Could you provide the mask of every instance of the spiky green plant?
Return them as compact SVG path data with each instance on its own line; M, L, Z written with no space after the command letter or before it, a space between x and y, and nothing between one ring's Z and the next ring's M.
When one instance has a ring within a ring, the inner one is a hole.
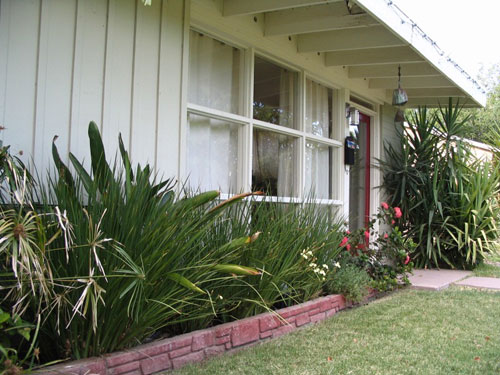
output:
M384 172L384 187L390 195L390 201L392 205L400 206L404 215L402 220L404 232L413 238L418 245L414 260L418 266L442 266L468 268L480 261L488 250L491 242L499 236L496 223L499 212L497 197L500 179L500 169L495 165L475 160L468 147L462 140L467 135L463 132L468 118L460 116L461 106L453 104L450 98L448 106L433 112L421 107L407 117L408 126L403 125L399 130L399 145L385 144L386 159L380 162Z
M23 308L42 312L44 319L40 338L46 355L80 358L105 353L135 344L164 327L177 327L182 323L215 316L223 312L224 306L215 304L212 296L220 289L239 282L242 278L259 275L259 270L237 264L239 251L257 238L247 235L229 238L225 243L214 245L203 239L225 209L248 195L241 195L218 205L213 204L220 194L214 191L180 199L175 198L171 180L156 182L156 178L148 165L132 169L128 154L119 140L123 169L108 164L97 126L92 122L89 126L92 172L87 172L80 162L69 154L75 173L61 161L54 139L53 155L59 178L51 178L46 189L39 188L37 195L42 203L37 212L28 204L20 204L18 212L4 212L1 235L4 240L1 255L13 270L5 275L2 282ZM46 286L50 297L42 299L38 289Z

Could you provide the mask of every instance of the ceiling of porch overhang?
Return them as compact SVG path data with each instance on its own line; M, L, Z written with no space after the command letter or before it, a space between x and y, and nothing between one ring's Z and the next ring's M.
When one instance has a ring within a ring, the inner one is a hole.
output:
M264 36L293 35L297 37L297 49L299 53L320 52L325 53L325 65L330 66L341 66L347 69L349 79L368 80L369 89L386 89L386 102L392 102L392 92L398 85L398 66L401 66L401 85L407 92L409 99L407 107L414 107L420 105L436 106L440 103L446 103L448 97L460 98L460 102L470 107L484 106L486 102L486 94L477 82L455 62L447 56L429 36L390 0L223 0L223 14L227 17L254 14L263 14L265 21Z

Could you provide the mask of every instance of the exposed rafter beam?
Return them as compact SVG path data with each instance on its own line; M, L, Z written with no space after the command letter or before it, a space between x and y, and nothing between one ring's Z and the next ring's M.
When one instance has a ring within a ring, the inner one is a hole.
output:
M414 89L405 89L409 98L420 98L433 97L437 98L460 97L464 97L466 96L463 91L457 88L416 88ZM392 96L393 89L386 90L389 97Z
M416 88L425 88L454 87L456 86L444 77L440 76L434 77L401 77L401 87L405 89ZM369 80L369 88L378 89L392 89L397 88L398 84L398 78L373 78Z
M223 15L228 16L243 15L274 11L292 8L316 5L337 2L344 0L223 0Z
M420 56L409 47L403 47L374 48L362 50L342 51L329 52L326 54L325 63L328 66L352 66L391 63L414 62L418 62L425 61Z
M338 30L323 32L304 34L298 35L298 52L318 52L344 50L349 50L386 47L395 46L402 46L406 44L382 26L368 27Z
M398 68L399 64L380 64L382 65L360 66L349 67L348 74L348 78L383 78L398 77ZM402 75L406 77L417 76L432 76L441 75L439 72L427 63L423 62L422 63L404 64L400 64Z
M426 98L409 98L408 103L404 106L408 107L412 107L425 106L431 107L448 106L448 98L430 97ZM466 102L466 98L462 98L459 102L461 106L468 108L476 108L480 106L469 98ZM456 100L453 102L456 103Z
M265 36L284 35L290 35L356 27L378 25L377 21L367 14L350 14L346 5L343 1L338 3L328 4L311 7L290 9L281 11L265 13Z

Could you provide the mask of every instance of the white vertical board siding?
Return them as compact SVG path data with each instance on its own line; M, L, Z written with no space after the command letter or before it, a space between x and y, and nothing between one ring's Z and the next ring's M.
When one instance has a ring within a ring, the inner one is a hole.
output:
M136 0L110 0L109 9L107 43L106 49L103 118L101 128L104 146L108 152L108 160L110 155L114 155L118 144L117 140L118 134L122 134L125 147L130 148L130 141L132 93L133 70L134 64L134 37L136 26Z
M159 54L161 19L161 2L153 1L151 6L145 6L139 1L137 5L137 19L135 39L133 82L132 122L131 131L131 156L134 161L143 165L147 163L155 165L157 122L158 96Z
M157 146L157 171L165 177L179 176L179 157L180 131L182 124L181 117L186 116L181 97L187 93L182 93L183 57L183 52L186 48L184 37L184 13L189 20L189 9L185 11L186 1L163 1L162 7L159 75L158 100L158 123ZM173 155L178 156L173 159Z
M386 157L384 150L384 144L388 143L396 146L399 141L397 130L394 120L397 110L398 109L388 104L384 104L386 105L381 106L380 116L381 122L381 142L382 140L381 149L382 158Z
M94 121L101 125L104 82L104 71L108 0L79 0L77 11L76 38L74 64L71 121L71 129L70 150L79 160L83 160L86 167L90 166L90 155L87 129L90 121Z
M66 160L70 150L89 167L88 124L92 119L100 126L109 161L113 159L118 149L118 135L121 131L126 147L130 149L133 163L151 163L163 177L174 177L178 175L180 122L183 112L181 99L184 34L185 0L155 0L151 7L143 6L141 0L0 0L0 125L7 128L0 136L16 153L22 150L26 161L34 160L40 173L52 166L51 144L54 134L59 136L57 144L62 157Z
M76 17L76 0L51 0L42 2L40 30L39 60L36 95L36 124L34 134L34 149L33 153L35 165L40 173L46 169L52 159L50 144L55 135L59 135L58 147L61 154L66 155L69 149L73 64ZM23 106L18 109L22 110Z
M33 138L35 115L35 95L38 55L38 44L40 12L41 8L38 0L30 1L0 1L0 125L6 128L0 135L5 144L10 144L13 152L23 154L22 159L27 163L33 153Z

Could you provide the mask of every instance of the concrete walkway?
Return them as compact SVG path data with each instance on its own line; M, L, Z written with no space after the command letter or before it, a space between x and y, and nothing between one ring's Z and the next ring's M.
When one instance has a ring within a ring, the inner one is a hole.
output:
M496 290L500 291L500 278L480 277L474 277L471 271L449 270L434 270L416 269L409 277L413 289L434 290L439 290L447 288L452 284L463 286Z
M498 278L484 277L470 277L455 283L457 285L472 287L479 288L491 289L496 290L500 290L500 279Z
M469 271L449 270L435 270L415 269L409 279L414 289L435 290L439 290L447 288L451 284L461 280L473 274Z

